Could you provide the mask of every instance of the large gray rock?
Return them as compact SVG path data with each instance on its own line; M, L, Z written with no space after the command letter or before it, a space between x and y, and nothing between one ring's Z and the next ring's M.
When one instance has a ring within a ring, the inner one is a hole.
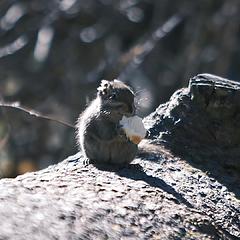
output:
M195 166L214 175L215 178L222 182L240 197L240 103L240 83L232 81L208 74L200 74L190 80L188 88L181 89L175 92L167 104L162 105L146 118L145 122L149 129L151 142L155 144L163 144L176 154L181 156Z
M4 179L0 181L0 239L85 239L204 239L239 239L240 235L239 225L240 203L237 197L237 186L231 192L227 187L235 182L239 172L235 170L236 161L232 152L233 145L238 146L237 127L233 133L231 129L230 119L233 115L231 109L238 109L238 84L208 75L199 75L191 80L189 88L180 90L173 95L169 102L161 106L145 120L150 132L149 139L141 144L142 151L132 164L122 169L111 169L106 166L84 166L81 152L58 164L38 172L25 174L13 179ZM228 169L221 169L221 177L227 176L228 181L219 181L218 171L209 167L207 172L204 167L209 161L219 169L218 165L225 165ZM219 148L225 157L225 161L220 153L214 151L220 143ZM228 174L230 170L235 173L235 177L229 178ZM214 123L222 123L222 131ZM229 138L225 140L216 133ZM218 155L222 158L216 163ZM224 151L225 147L232 151ZM230 105L225 100L229 99Z

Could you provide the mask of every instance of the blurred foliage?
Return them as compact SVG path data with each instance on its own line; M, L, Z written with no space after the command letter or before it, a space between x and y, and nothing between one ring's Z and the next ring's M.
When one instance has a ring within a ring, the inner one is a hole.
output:
M94 97L96 87L101 79L111 79L119 77L134 87L137 92L138 100L139 114L143 116L149 113L160 103L165 102L177 88L185 86L190 77L201 72L209 72L233 79L239 79L240 48L238 46L239 37L240 1L236 0L200 0L196 1L186 0L87 0L0 0L0 90L1 98L8 101L19 101L24 105L66 121L73 123L88 101ZM20 111L5 108L1 110L0 117L0 177L13 176L23 172L35 170L56 162L77 151L74 136L74 130L48 121L32 118ZM176 27L168 29L177 20Z

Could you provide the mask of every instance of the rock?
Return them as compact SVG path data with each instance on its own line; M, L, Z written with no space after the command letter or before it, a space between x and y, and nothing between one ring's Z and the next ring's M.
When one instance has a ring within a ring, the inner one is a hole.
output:
M178 90L174 93L169 102L160 106L155 112L151 114L145 119L145 123L148 127L149 131L149 138L153 144L163 144L169 148L175 154L181 156L195 166L209 172L235 192L238 197L240 197L240 97L240 83L221 78L210 74L200 74L190 80L188 88Z
M210 75L199 75L191 80L188 88L177 91L172 97L169 102L161 106L144 121L149 129L149 139L141 144L144 150L133 163L121 169L100 168L92 165L84 166L81 152L64 160L60 163L37 172L24 174L14 179L1 179L0 184L0 239L11 239L15 240L28 239L123 239L239 239L240 209L237 188L228 188L240 176L235 168L235 161L231 144L238 146L238 138L232 132L229 120L234 114L232 109L237 109L238 84ZM227 127L222 129L224 135L231 139L225 140L215 136L219 128L214 127L216 123ZM226 177L226 181L219 181L218 171L214 171L213 166L217 169L222 167L221 177ZM227 100L235 99L236 103L227 104ZM230 170L234 171L235 175L228 176ZM222 121L218 111L222 112ZM229 157L233 158L231 162L227 161ZM226 164L221 153L224 153ZM225 147L230 150L224 152Z

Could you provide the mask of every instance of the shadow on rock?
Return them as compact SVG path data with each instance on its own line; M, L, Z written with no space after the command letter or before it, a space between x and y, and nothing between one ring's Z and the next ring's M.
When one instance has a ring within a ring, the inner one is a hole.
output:
M193 208L192 204L188 202L185 198L172 187L166 183L166 182L159 178L151 176L145 173L144 170L141 165L137 163L138 164L130 164L126 166L115 166L107 164L94 164L95 167L100 170L103 171L115 172L119 176L127 178L138 181L140 180L145 182L151 186L152 187L158 188L172 195L176 200L176 202L185 204L188 208Z
M151 176L145 173L141 165L137 164L131 164L127 167L115 173L119 175L119 176L131 179L138 181L140 180L145 182L151 186L157 188L158 188L169 194L170 194L175 198L177 202L185 204L187 207L192 208L193 208L192 204L187 201L180 193L176 192L176 190L166 183L166 182L159 178Z

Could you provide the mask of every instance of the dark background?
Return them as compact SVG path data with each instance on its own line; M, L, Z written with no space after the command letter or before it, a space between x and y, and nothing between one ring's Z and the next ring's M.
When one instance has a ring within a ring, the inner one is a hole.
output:
M119 78L132 86L137 93L137 104L140 116L145 116L152 111L161 103L165 102L176 89L187 86L189 78L199 73L208 72L235 80L239 80L239 72L240 50L239 46L240 0L195 0L141 0L40 0L19 1L13 0L0 0L0 96L2 100L14 102L18 101L23 105L65 121L72 123L76 122L78 115L95 95L97 87L101 79L110 79ZM77 151L75 140L75 130L57 123L33 117L15 109L1 108L0 117L0 177L16 176L21 173L42 168L61 160Z

